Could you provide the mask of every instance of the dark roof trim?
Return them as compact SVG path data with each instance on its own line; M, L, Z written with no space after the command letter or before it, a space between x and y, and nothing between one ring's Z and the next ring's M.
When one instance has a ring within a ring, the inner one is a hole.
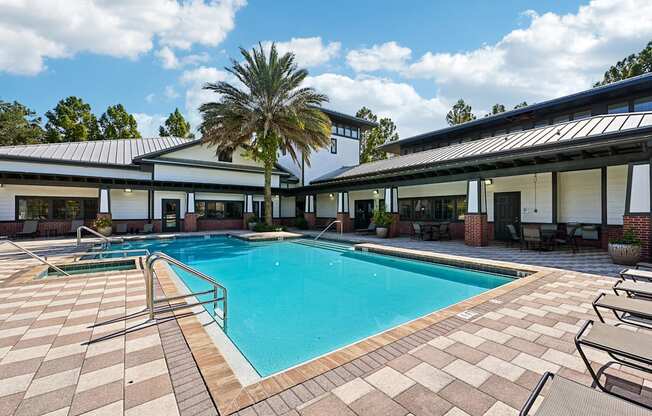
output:
M498 114L480 118L461 124L431 131L378 146L379 149L385 149L391 146L402 145L420 141L428 138L432 136L438 136L453 132L468 130L479 127L492 122L500 121L534 111L550 108L584 98L589 98L597 95L606 94L621 89L629 87L633 87L649 83L652 89L652 72L609 84L593 88L568 95L537 103L522 108L510 110Z
M79 161L56 159L51 159L34 157L13 155L0 154L0 160L8 160L20 162L26 162L50 165L62 165L86 167L90 167L123 170L141 170L140 166L130 165L107 164L92 162Z
M315 107L318 108L327 115L332 118L344 120L351 122L360 127L365 127L372 128L378 126L378 123L370 121L357 117L346 114L332 110L320 107Z

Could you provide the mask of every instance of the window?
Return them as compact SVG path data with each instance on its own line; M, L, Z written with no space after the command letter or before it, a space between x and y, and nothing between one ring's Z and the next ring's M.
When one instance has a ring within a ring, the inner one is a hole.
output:
M586 111L577 112L573 114L573 120L579 120L591 117L591 110L584 110Z
M359 138L360 133L358 128L353 126L337 124L331 124L331 132L336 135L346 137L357 139Z
M331 127L331 133L333 134L337 134L337 126L336 124L332 124Z
M359 129L357 128L352 128L351 133L352 131L352 138L356 138L355 139L359 138Z
M561 115L563 116L558 116L554 118L553 117L552 123L553 125L556 124L567 122L570 120L570 115Z
M97 216L98 206L98 202L97 198L38 197L26 196L16 196L16 220L68 220L93 219Z
M331 139L331 141L330 152L333 154L337 154L337 139Z
M338 125L337 128L337 134L341 136L344 136L344 132L345 132L344 126L340 125Z
M195 211L200 218L221 219L239 219L243 217L244 203L239 201L220 201L198 200L195 203Z
M401 220L428 221L459 221L464 220L464 216L466 212L466 196L444 196L440 197L434 197L401 199L399 201L399 212Z
M547 126L549 124L548 120L539 120L534 124L534 128L537 128Z
M232 152L228 151L223 151L218 154L218 161L225 162L232 162Z
M607 110L608 114L625 113L629 111L629 106L627 102L623 102L621 103L620 103L609 105Z
M646 97L634 101L634 111L652 111L652 97Z

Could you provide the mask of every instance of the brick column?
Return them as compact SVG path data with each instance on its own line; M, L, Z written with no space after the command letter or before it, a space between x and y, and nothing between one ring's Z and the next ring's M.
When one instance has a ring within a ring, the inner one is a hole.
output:
M195 213L186 213L184 217L183 228L184 232L193 232L197 231L197 225L198 215Z
M479 214L466 214L464 219L465 243L466 245L478 247L488 245L488 227L487 214Z
M636 236L640 239L642 244L641 249L641 256L643 260L650 260L652 257L651 245L652 233L651 229L652 223L650 214L630 214L623 215L623 230L632 230Z
M311 213L305 212L304 215L304 217L308 225L308 229L314 229L316 225L316 217L315 213Z
M353 231L353 227L351 218L349 213L337 213L336 220L341 221L340 223L336 223L336 230L339 234L340 232L345 233L351 232Z
M391 213L392 221L392 222L388 230L388 236L389 238L398 237L400 236L400 217L399 213Z

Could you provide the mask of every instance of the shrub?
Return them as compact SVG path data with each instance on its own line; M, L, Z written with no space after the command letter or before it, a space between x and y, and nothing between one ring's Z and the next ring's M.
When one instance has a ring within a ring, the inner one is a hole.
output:
M610 240L610 243L615 244L627 244L631 245L640 246L642 241L637 237L632 229L628 229L623 232L622 238L619 238Z
M295 220L295 226L300 229L303 230L309 229L308 228L308 224L307 220L303 217L297 217Z
M94 227L97 229L101 228L110 227L112 226L112 222L111 218L107 217L102 217L97 219L96 219L94 223Z
M393 220L392 215L383 209L373 211L373 221L377 228L388 228L392 224Z
M253 216L249 218L247 222L250 223L260 223L260 219L255 216Z

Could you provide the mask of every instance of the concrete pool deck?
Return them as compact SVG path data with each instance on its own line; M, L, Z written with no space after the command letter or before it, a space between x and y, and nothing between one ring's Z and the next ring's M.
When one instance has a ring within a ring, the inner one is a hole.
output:
M238 386L238 379L229 379L229 370L212 341L208 342L197 317L178 310L176 320L160 316L156 323L145 323L143 317L129 315L144 309L144 282L141 271L111 272L15 284L5 276L38 263L21 255L0 253L0 335L0 415L81 414L213 414L266 415L465 415L514 415L543 371L553 371L588 385L591 381L571 341L582 321L595 318L589 303L613 284L614 278L534 267L535 274L482 295L400 327L379 338L369 340L345 353L338 353L314 366L300 367L252 386ZM652 379L649 374L613 367L608 370L610 386L652 401ZM50 241L29 243L43 253L52 250L51 261L66 255ZM610 359L602 354L592 354L590 359L600 366ZM175 291L167 278L159 276L162 291Z

